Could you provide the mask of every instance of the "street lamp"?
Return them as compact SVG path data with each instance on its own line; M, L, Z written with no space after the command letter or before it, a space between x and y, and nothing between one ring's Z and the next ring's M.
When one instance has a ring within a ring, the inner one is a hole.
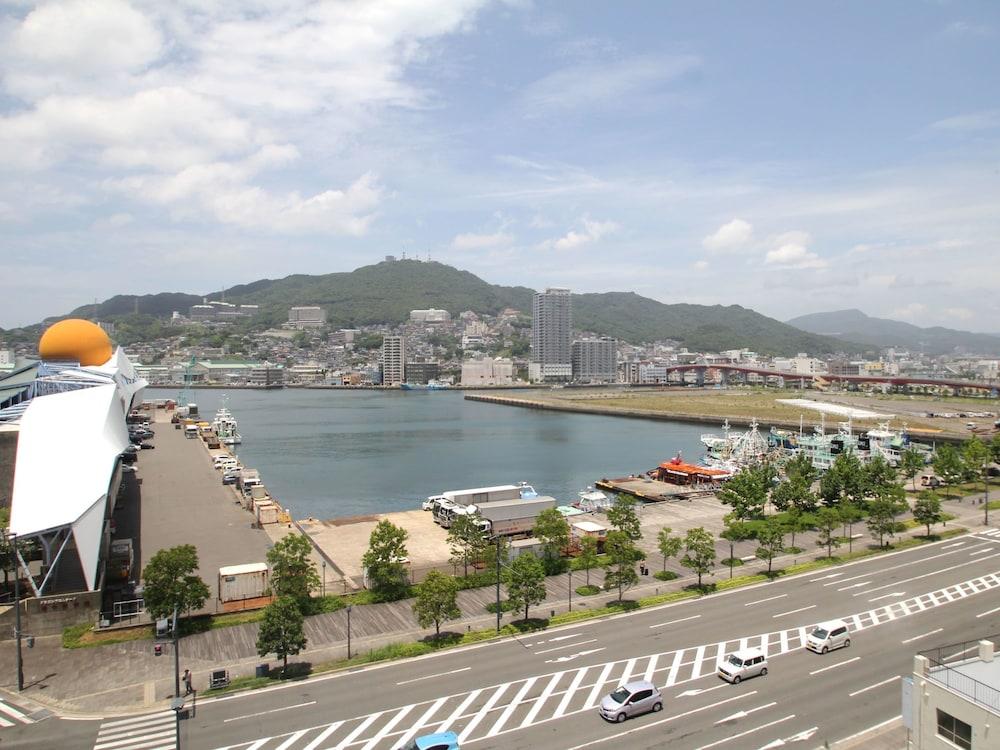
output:
M570 561L570 566L568 569L568 596L569 598L568 611L572 612L572 595L573 591L572 584L572 561Z
M322 562L322 596L325 597L326 572L326 562L325 558Z
M21 631L21 618L20 589L19 584L20 574L19 559L17 551L16 534L11 533L10 539L15 579L14 583L15 587L14 599L15 613L15 625L14 632L16 644L16 654L17 688L18 692L22 692L24 683L21 641L22 634Z
M348 604L346 608L347 610L347 657L349 661L351 657L351 615L352 605Z

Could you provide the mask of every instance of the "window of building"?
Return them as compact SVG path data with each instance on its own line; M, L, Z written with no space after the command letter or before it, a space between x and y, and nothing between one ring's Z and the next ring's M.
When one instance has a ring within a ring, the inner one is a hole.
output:
M972 746L972 730L970 725L937 708L937 734L963 750L971 750Z

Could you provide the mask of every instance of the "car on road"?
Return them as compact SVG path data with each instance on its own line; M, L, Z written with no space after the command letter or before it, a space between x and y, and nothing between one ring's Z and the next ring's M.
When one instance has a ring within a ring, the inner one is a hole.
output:
M768 663L765 655L760 648L749 648L740 650L726 656L719 666L718 675L722 678L734 684L738 684L744 679L757 676L766 676L768 672Z
M653 683L646 681L635 681L620 686L614 691L602 699L599 711L602 717L610 721L622 722L627 718L650 712L659 712L663 706L662 696Z
M414 740L412 744L407 747L406 750L461 750L458 741L458 736L453 732L444 732L419 737Z
M847 623L841 619L818 624L812 632L808 634L805 644L805 648L814 652L824 654L831 650L850 647L850 633Z

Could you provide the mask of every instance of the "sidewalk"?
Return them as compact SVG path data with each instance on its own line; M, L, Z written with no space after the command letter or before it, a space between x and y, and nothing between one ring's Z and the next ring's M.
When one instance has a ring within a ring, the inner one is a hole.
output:
M63 650L59 636L37 638L34 650L24 649L25 697L64 713L115 713L144 710L153 705L163 705L173 692L173 660L170 646L165 647L163 657L154 656L150 639L101 647ZM205 689L210 671L225 666L232 677L253 675L257 665L275 661L256 655L257 624L248 624L185 637L181 642L181 669L192 669L197 689ZM394 643L415 641L432 634L433 630L418 627L409 601L354 607L351 616L352 654L356 654ZM346 657L346 610L307 618L308 649L291 660L316 664ZM487 629L496 624L496 616L485 611L485 604L496 599L493 586L460 592L459 604L466 617L444 625L447 632ZM533 616L544 617L568 611L568 575L547 579L547 600L530 611ZM633 600L677 590L696 581L690 574L666 583L646 576L625 595ZM948 525L975 529L982 526L981 504L966 503L948 503L948 511L960 516ZM814 542L815 534L802 534L797 542L808 551L775 559L774 569L823 555ZM11 691L11 678L15 674L13 642L0 643L0 673L6 677L1 687ZM584 597L573 594L573 609L596 609L617 598L616 592ZM766 570L766 563L758 561L740 567L734 575L748 575ZM729 568L718 567L705 581L728 579ZM573 573L573 588L584 584L584 573ZM601 570L590 571L593 584L602 582ZM921 528L907 531L902 537L923 534ZM505 614L504 624L519 618L517 614ZM653 570L660 569L654 562L650 563Z

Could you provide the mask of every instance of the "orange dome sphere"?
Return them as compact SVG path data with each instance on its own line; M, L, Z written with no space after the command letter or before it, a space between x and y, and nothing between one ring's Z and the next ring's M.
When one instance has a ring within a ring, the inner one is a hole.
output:
M104 330L92 322L80 319L68 319L56 323L46 330L39 342L39 353L42 359L52 361L65 360L78 361L81 365L90 366L103 365L111 358L113 351L111 342Z

